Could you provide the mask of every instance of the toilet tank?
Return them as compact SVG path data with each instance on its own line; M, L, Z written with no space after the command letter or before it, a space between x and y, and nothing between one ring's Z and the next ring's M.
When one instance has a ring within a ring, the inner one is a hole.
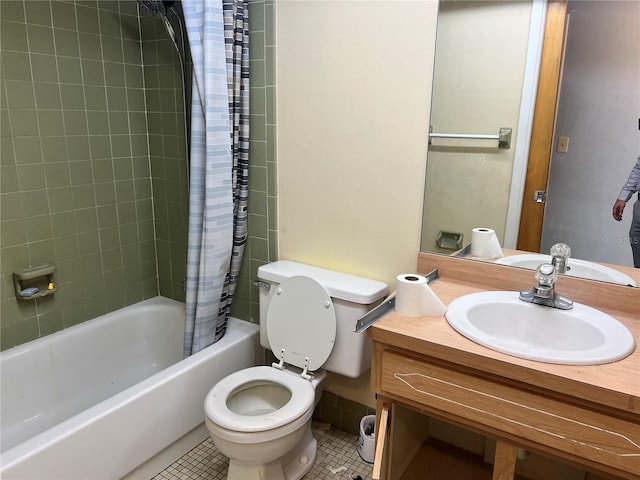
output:
M382 302L389 291L385 283L370 279L285 260L282 260L258 267L258 278L262 283L260 290L260 344L271 351L264 322L271 297L276 290L275 286L291 276L302 275L311 278L322 285L332 299L336 314L336 339L330 356L321 368L331 372L354 378L358 377L371 368L371 341L365 333L354 333L357 319Z
M336 338L332 352L322 368L335 373L354 378L359 376L371 368L371 342L366 334L354 332L356 321L364 314L379 304L389 292L386 283L286 260L282 260L258 267L258 279L262 282L259 299L260 305L260 341L262 346L271 350L264 322L269 302L276 289L275 285L290 277L298 275L310 277L323 286L332 299L336 314Z

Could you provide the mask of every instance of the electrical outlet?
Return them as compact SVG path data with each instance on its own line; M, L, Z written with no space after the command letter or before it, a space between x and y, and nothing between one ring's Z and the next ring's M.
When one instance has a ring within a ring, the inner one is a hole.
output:
M557 148L557 152L561 153L565 153L568 152L569 138L570 137L562 137L562 136L558 138Z

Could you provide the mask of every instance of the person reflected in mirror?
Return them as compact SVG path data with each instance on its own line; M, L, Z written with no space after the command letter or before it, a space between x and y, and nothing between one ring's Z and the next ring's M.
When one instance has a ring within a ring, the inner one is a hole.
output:
M635 165L632 169L630 174L626 182L623 186L613 207L613 218L617 221L621 221L623 212L627 203L636 192L640 192L640 156L639 156ZM631 225L629 233L629 238L631 246L635 268L640 268L640 193L639 193L638 198L634 204L633 209Z

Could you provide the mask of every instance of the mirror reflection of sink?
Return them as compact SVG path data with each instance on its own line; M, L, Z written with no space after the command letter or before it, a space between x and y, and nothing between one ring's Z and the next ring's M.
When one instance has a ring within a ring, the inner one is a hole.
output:
M570 276L613 283L624 285L637 286L636 281L627 275L615 269L596 263L578 259L569 258L568 263L570 269L564 274ZM543 254L523 254L521 255L513 255L500 258L495 263L534 270L542 263L551 263L551 256Z
M462 335L488 348L517 357L549 363L573 365L591 365L614 362L628 356L635 348L634 337L624 325L614 318L598 310L578 303L570 310L562 310L519 301L519 292L480 292L460 297L451 302L445 315L449 324Z

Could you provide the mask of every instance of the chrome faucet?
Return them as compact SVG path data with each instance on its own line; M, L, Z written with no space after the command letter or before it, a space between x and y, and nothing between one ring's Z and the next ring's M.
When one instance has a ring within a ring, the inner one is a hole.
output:
M563 243L559 243L553 245L550 249L550 254L552 258L551 263L555 267L558 274L563 274L572 268L568 264L568 260L571 254L571 250L569 246Z
M551 264L541 264L536 271L535 276L539 284L534 286L532 290L520 292L519 299L523 301L540 305L565 310L573 309L573 301L557 294L554 287L558 273L555 266Z

